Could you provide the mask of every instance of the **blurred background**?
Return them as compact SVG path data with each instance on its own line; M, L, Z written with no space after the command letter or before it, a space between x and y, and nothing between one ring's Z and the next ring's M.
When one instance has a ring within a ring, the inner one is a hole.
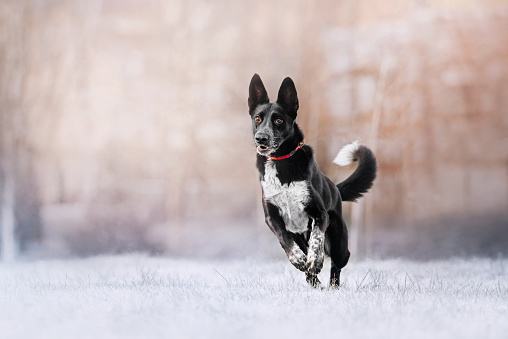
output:
M508 254L508 4L503 0L397 0L273 1L145 0L1 0L0 5L0 200L1 251L5 261L20 257L62 257L138 251L188 257L285 257L280 245L264 223L247 102L249 79L259 72L273 101L284 77L289 76L295 81L301 103L297 120L324 173L338 183L356 168L339 168L331 162L342 146L357 139L374 150L380 170L373 189L359 204L344 203L344 215L350 229L352 258L401 256L421 260L455 256L503 256Z

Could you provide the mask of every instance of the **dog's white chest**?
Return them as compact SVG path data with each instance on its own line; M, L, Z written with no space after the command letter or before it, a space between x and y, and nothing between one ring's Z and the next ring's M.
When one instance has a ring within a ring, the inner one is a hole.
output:
M292 183L282 185L277 175L276 167L271 161L267 161L265 168L265 173L261 183L265 200L278 207L280 213L284 221L288 231L296 233L302 233L308 230L309 217L304 210L310 198L309 193L308 183L305 181L290 182Z

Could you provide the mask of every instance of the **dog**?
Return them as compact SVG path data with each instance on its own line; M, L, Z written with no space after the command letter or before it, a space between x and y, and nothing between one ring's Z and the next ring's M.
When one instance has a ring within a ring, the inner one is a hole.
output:
M266 222L271 231L276 235L290 262L299 270L306 273L306 282L313 287L321 286L318 276L323 266L325 253L331 258L330 287L339 287L341 270L348 262L350 255L348 248L348 232L342 216L342 201L355 201L370 189L376 176L377 167L376 160L371 150L357 142L347 145L340 150L334 162L343 166L358 161L358 166L354 173L342 182L336 185L322 173L313 157L313 149L304 143L303 133L295 122L299 105L296 88L291 78L285 78L281 84L276 102L270 102L264 85L258 74L254 74L249 85L248 107L252 122L252 130L257 152L257 165L262 191L262 201Z

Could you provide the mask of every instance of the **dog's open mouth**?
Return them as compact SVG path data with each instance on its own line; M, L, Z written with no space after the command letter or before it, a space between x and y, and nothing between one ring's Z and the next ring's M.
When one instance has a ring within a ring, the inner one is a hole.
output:
M263 145L258 145L257 148L257 153L261 155L265 156L273 152L273 149L270 147Z

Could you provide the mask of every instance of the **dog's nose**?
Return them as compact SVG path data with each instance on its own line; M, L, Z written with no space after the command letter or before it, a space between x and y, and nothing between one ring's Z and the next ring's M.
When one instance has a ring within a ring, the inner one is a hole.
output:
M255 136L255 140L258 145L265 145L265 147L268 143L268 135L260 133L257 133Z

